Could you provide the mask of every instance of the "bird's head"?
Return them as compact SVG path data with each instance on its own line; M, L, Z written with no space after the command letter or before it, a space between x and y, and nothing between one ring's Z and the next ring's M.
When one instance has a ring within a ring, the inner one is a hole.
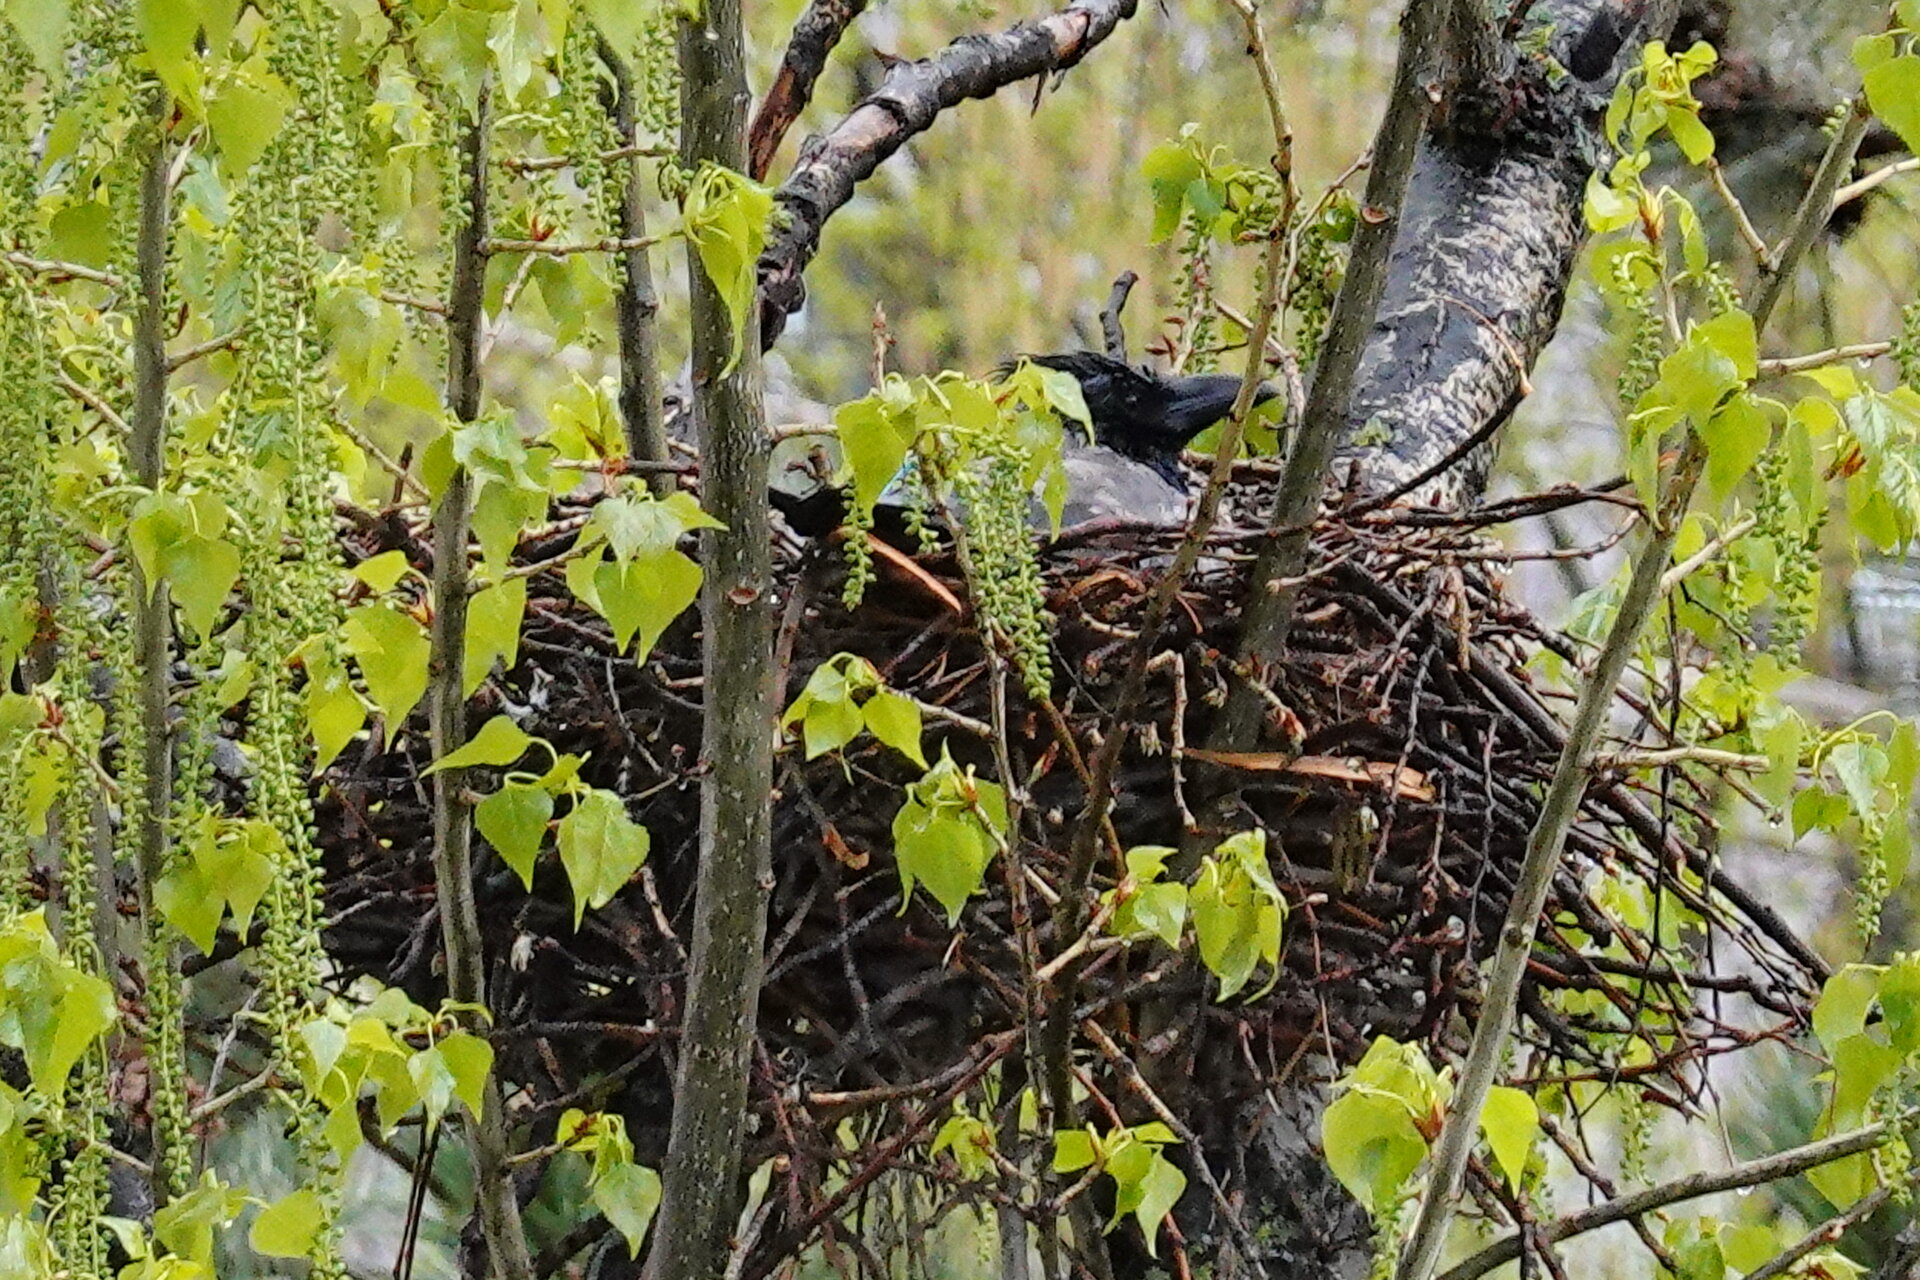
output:
M1184 448L1195 436L1229 415L1243 381L1239 375L1213 373L1164 378L1168 399L1164 420L1168 435L1177 442L1173 448ZM1278 389L1270 382L1263 382L1256 387L1252 404L1257 406L1277 397Z

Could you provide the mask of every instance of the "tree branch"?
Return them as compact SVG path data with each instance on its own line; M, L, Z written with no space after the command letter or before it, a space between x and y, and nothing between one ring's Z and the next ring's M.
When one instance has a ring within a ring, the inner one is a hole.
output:
M726 1270L729 1236L742 1206L740 1172L771 884L771 800L777 707L773 655L772 575L767 490L770 444L765 425L758 351L749 336L738 353L726 302L689 245L687 256L692 332L692 376L704 506L723 526L702 534L703 720L700 832L688 980L663 1191L648 1273L652 1280L711 1280ZM710 161L737 170L745 165L746 84L740 0L708 0L696 17L682 19L678 33L682 89L682 162L691 169Z
M168 120L174 106L166 91L155 88L153 110L145 126L152 131L141 179L136 252L137 303L133 335L134 399L128 422L128 453L136 482L151 492L160 493L165 479L168 367L165 340L168 315L166 278L170 228ZM166 862L172 790L172 759L168 708L170 703L173 635L169 587L165 581L148 581L137 556L129 556L135 600L134 622L139 690L142 783L136 840L138 893L146 938L159 938L162 927L154 901L155 888ZM166 1143L156 1134L151 1184L155 1205L164 1206L188 1171L169 1168ZM185 1063L156 1064L153 1070L177 1079ZM151 948L150 961L166 963L164 950Z
M1911 1122L1915 1112L1903 1116L1719 1171L1697 1173L1623 1196L1538 1226L1534 1234L1547 1244L1557 1243L1630 1218L1707 1195L1761 1185L1789 1178L1883 1144L1900 1124ZM1516 1235L1504 1238L1446 1271L1439 1280L1475 1280L1495 1267L1520 1257L1521 1239Z
M1021 22L1003 32L962 36L931 57L891 64L879 88L822 137L811 139L775 196L789 221L775 233L758 264L764 303L761 318L762 346L771 346L782 333L787 318L806 299L802 274L816 252L825 222L851 198L857 186L912 137L928 128L940 112L971 98L988 98L1011 83L1071 68L1135 12L1137 0L1073 0L1067 7L1034 22Z
M1238 652L1243 660L1278 649L1291 623L1293 593L1270 585L1300 574L1307 548L1308 523L1323 490L1334 444L1345 423L1363 343L1383 293L1398 219L1412 170L1416 144L1430 104L1425 82L1449 0L1411 0L1402 20L1402 35L1389 102L1374 144L1372 162L1347 269L1322 345L1301 423L1280 480L1269 532L1252 569ZM1238 682L1208 744L1217 750L1252 740L1262 710L1259 698L1245 682Z
M763 180L788 130L810 102L813 88L831 52L866 6L866 0L812 0L796 23L779 69L751 125L748 144L749 173L755 180Z
M433 520L433 603L428 703L433 755L444 760L467 741L467 706L462 687L469 594L469 540L473 494L470 472L458 465L448 483ZM464 219L454 242L452 279L446 308L448 349L445 397L450 415L461 424L477 420L481 405L480 345L483 327L488 211L487 159L491 121L491 91L484 87L460 146L460 176L466 185ZM485 960L471 858L471 812L463 795L470 786L466 769L445 769L433 776L433 861L450 999L470 1007L463 1020L476 1028L486 1001ZM532 1264L511 1179L504 1102L497 1078L489 1075L481 1114L472 1121L476 1204L492 1274L500 1280L532 1280Z
M633 458L653 463L667 463L669 455L662 391L657 317L659 306L646 247L639 243L647 240L644 181L638 156L622 161L626 171L616 228L619 239L637 246L620 252L620 279L615 293L620 374L619 402L628 453ZM622 141L632 141L637 127L637 106L631 68L603 36L597 36L598 54L615 83L614 122ZM676 482L669 472L656 471L649 474L648 485L657 497L672 492Z

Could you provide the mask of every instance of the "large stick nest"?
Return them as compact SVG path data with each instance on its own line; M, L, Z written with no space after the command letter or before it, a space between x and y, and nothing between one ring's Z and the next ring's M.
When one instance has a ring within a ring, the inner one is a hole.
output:
M1273 874L1289 903L1282 974L1264 994L1217 1003L1208 975L1156 943L1098 951L1078 983L1078 1012L1111 1038L1078 1058L1098 1103L1133 1122L1153 1118L1130 1079L1137 1064L1217 1165L1243 1160L1264 1097L1341 1068L1380 1033L1457 1053L1562 736L1563 697L1537 687L1527 662L1542 651L1579 656L1500 591L1499 552L1464 520L1379 513L1355 523L1321 521L1288 650L1254 672L1229 664L1253 534L1220 530L1158 638L1139 727L1117 773L1116 846L1104 851L1096 891L1115 883L1118 848L1150 843L1200 848L1256 823L1267 829ZM791 741L780 753L751 1162L785 1156L787 1190L760 1244L769 1256L797 1248L884 1170L953 1179L953 1167L923 1154L948 1105L1003 1059L1018 1079L1027 1022L1010 858L999 858L955 929L921 890L903 909L889 826L916 769L863 735L844 756L807 761ZM531 895L484 849L478 870L502 1073L547 1126L565 1106L594 1103L625 1112L643 1159L659 1160L665 1145L699 836L701 667L697 617L684 617L642 661L616 652L603 625L552 574L535 577L519 664L483 689L478 711L508 709L561 750L588 753L587 779L620 792L653 841L643 874L575 931L565 875L548 854ZM1690 1109L1708 1057L1795 1028L1818 981L1817 960L1709 857L1715 778L1676 766L1660 775L1595 773L1550 902L1522 1000L1520 1071L1536 1080L1634 1080L1655 1100ZM1056 654L1050 708L1007 684L1010 754L1024 803L1019 846L1041 962L1061 951L1040 899L1063 881L1084 769L1108 721L1146 601L1180 531L1086 526L1043 551ZM782 553L781 674L789 701L821 661L843 650L861 655L928 709L928 743L992 776L993 677L952 559L926 555L912 574L886 562L858 610L841 608L837 553L788 545ZM328 774L322 822L334 923L327 945L339 962L433 1001L441 997L424 735L414 725L390 749L349 752ZM1259 750L1227 763L1198 750L1233 680L1255 681L1268 711ZM1618 889L1637 880L1692 923L1624 919ZM392 520L349 536L354 556L423 545ZM1613 746L1670 744L1628 693ZM1661 1030L1659 1054L1627 1053L1632 1028ZM850 1116L868 1140L856 1155L835 1134ZM526 552L554 555L567 535Z

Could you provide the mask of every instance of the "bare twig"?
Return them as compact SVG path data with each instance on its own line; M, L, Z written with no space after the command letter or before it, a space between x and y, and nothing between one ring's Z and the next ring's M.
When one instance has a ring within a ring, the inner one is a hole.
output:
M1412 0L1402 19L1402 35L1389 102L1373 148L1373 160L1345 276L1324 339L1300 427L1280 480L1270 531L1252 570L1237 654L1249 661L1283 646L1291 622L1296 591L1268 585L1300 575L1307 547L1306 523L1317 507L1335 445L1346 425L1359 359L1385 287L1387 264L1430 100L1424 80L1439 41L1449 0ZM1259 698L1240 683L1218 720L1209 745L1225 750L1249 740L1260 715Z
M670 233L649 236L611 237L585 242L564 242L530 239L507 239L489 238L481 248L485 255L528 254L560 257L591 253L629 254L652 247L672 238Z
M1920 170L1920 158L1909 158L1880 167L1855 181L1840 187L1834 194L1831 207L1835 210L1858 199L1894 177Z
M1895 345L1890 341L1871 342L1839 346L1799 356L1762 359L1758 366L1760 375L1770 377L1784 376L1854 360L1874 359L1889 353Z
M1104 346L1107 356L1123 362L1128 359L1127 345L1121 315L1138 277L1134 271L1126 270L1115 278L1108 300L1100 314Z

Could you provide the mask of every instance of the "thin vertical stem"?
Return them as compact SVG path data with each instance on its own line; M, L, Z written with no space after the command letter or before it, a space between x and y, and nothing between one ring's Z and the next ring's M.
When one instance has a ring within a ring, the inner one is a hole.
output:
M428 703L434 756L444 760L467 740L467 704L462 688L469 589L469 540L473 491L467 468L456 467L436 510L433 527L433 609ZM450 414L459 423L473 422L479 415L481 399L479 355L484 321L485 242L488 218L487 159L491 118L491 90L483 88L461 143L461 180L466 184L464 218L455 240L452 279L447 309L448 361L445 397ZM471 862L472 816L464 798L466 770L448 768L433 776L434 866L450 998L470 1008L464 1016L473 1022L486 1005L485 958ZM512 1182L503 1099L496 1078L488 1078L481 1115L473 1118L472 1137L477 1205L491 1273L498 1280L532 1280L532 1263Z
M134 400L129 418L129 457L137 483L151 492L160 492L165 478L168 367L165 345L167 317L166 271L170 228L167 127L173 104L166 91L156 88L149 125L152 134L141 176L136 252L137 304L133 334ZM137 557L130 557L134 590L142 780L136 841L138 892L149 966L170 963L165 946L158 942L163 926L154 903L155 887L164 868L169 844L166 822L171 807L172 761L167 712L171 694L172 636L170 594L165 581L148 581ZM156 1205L165 1205L178 1187L178 1173L168 1159L169 1137L155 1124L151 1184ZM153 1063L156 1084L178 1080L185 1063ZM147 1036L150 1051L167 1039L157 1027ZM171 977L155 974L155 984L171 983Z
M647 247L627 249L619 255L620 275L615 297L619 351L620 385L619 403L628 452L631 458L665 463L669 455L664 416L657 319L659 307ZM614 120L622 148L634 145L637 123L636 92L630 65L602 34L597 37L598 54L615 84ZM625 167L615 234L624 242L636 242L647 238L642 157L634 155L617 162ZM653 471L646 480L656 497L673 491L675 480L669 471Z

